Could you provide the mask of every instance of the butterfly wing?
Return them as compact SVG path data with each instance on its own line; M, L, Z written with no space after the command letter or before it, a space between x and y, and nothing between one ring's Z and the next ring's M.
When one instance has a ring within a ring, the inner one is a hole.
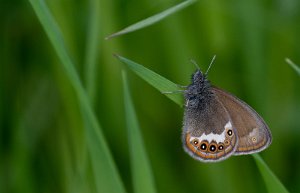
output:
M205 162L214 162L223 160L233 154L236 150L238 137L235 129L233 128L231 119L225 108L219 100L215 96L210 103L202 110L198 109L192 109L187 106L185 110L184 123L183 136L182 134L184 148L186 152L196 159Z
M215 87L211 88L226 109L230 116L233 124L233 127L236 128L238 136L238 146L234 154L237 155L244 154L248 154L258 152L263 150L269 146L272 140L271 134L269 128L259 114L254 111L250 106L236 97L227 92Z

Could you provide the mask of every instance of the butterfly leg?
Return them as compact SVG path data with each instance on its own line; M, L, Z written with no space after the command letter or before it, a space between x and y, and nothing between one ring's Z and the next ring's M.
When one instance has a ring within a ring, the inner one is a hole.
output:
M181 84L176 84L177 87L182 88L187 88L189 86L179 85Z
M160 92L163 94L176 94L181 93L186 91L184 90L177 90L173 91L166 91Z
M188 107L189 101L190 100L186 100L185 107Z

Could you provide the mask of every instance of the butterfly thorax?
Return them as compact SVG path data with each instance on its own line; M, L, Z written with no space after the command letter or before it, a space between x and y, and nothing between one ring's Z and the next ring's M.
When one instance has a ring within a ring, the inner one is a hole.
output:
M186 104L189 108L196 109L194 110L204 109L207 104L209 104L210 100L213 98L213 94L211 90L211 85L205 74L204 74L199 70L197 70L192 76L192 83L190 84L185 92L185 96Z

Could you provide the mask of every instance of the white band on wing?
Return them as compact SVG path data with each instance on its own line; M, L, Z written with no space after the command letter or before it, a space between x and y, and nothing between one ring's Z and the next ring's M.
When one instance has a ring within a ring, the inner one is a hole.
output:
M213 140L217 142L215 143L224 142L225 140L226 132L228 129L232 129L232 125L230 121L229 122L228 121L224 127L225 128L223 132L220 134L218 134L210 133L206 135L204 132L200 137L192 137L191 135L190 142L194 140L194 139L198 139L198 141L200 141L207 140L209 144Z

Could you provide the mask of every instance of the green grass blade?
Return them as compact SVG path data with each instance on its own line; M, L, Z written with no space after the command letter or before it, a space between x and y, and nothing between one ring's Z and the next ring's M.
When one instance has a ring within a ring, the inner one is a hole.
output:
M124 100L126 120L128 132L129 149L130 151L131 163L132 177L134 192L137 193L143 192L144 193L156 193L153 176L150 165L149 160L147 156L146 151L141 133L139 127L137 119L132 100L130 94L128 85L125 70L122 73L123 78Z
M62 35L59 28L44 1L40 0L29 0L37 16L45 30L65 70L65 72L74 88L78 96L79 100L86 126L87 140L89 149L91 156L93 166L93 170L95 177L96 181L97 189L99 193L103 192L120 193L126 192L123 185L104 137L101 131L101 128L98 122L89 102L88 96L85 91L65 46Z
M169 80L150 70L137 63L118 55L116 55L117 58L125 64L131 70L155 88L159 90L161 92L176 91L180 90L177 85ZM178 92L180 93L165 94L166 96L176 103L181 106L183 105L183 98L182 93Z
M298 66L288 58L286 58L286 62L300 75L300 67Z
M288 193L288 191L274 174L263 160L258 154L253 154L253 156L259 169L262 176L265 182L268 192L272 193L276 192L277 193Z
M108 39L122 35L128 33L141 29L156 23L170 15L177 12L186 7L196 2L198 0L188 0L181 3L157 14L147 18L143 20L129 26L118 32L112 34L105 38Z
M96 70L97 59L99 54L100 42L100 35L99 35L101 30L100 23L100 0L90 0L89 3L89 10L90 16L88 29L87 40L85 59L85 84L87 92L90 98L92 103L93 103L96 91L96 76L97 68Z
M85 108L82 104L83 114L85 121L85 125L87 129L86 132L91 160L93 168L93 172L95 177L95 182L98 193L106 192L121 193L126 193L122 183L117 170L106 143L102 133L96 132L94 128L96 128L95 124L96 118L91 114L84 112ZM90 115L93 117L94 121L91 121ZM97 128L100 132L100 128L98 125Z

